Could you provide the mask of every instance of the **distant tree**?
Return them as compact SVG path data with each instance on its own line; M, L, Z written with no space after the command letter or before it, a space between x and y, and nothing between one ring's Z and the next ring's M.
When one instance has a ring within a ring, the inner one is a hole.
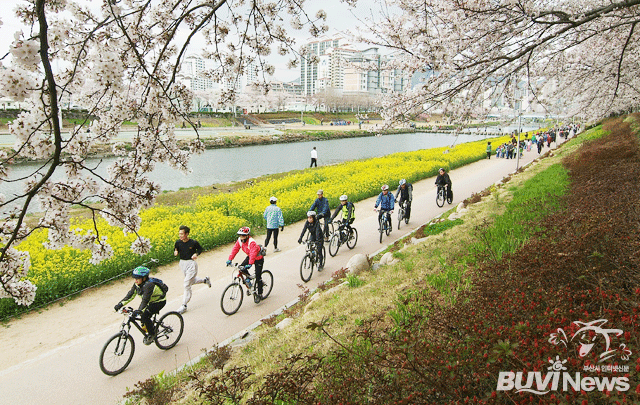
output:
M27 34L17 33L2 60L3 68L0 74L0 96L23 102L28 107L8 126L16 141L13 150L0 152L0 190L12 181L22 183L22 191L14 195L0 195L0 298L13 298L18 304L29 305L35 297L35 286L26 279L30 264L29 253L16 249L16 245L38 228L49 229L47 248L56 249L66 246L91 250L93 264L113 255L109 243L99 232L96 222L100 216L110 224L137 235L140 224L140 210L149 206L160 191L160 185L146 177L160 161L187 173L190 154L204 149L199 138L193 139L187 151L179 148L174 132L176 122L188 121L193 94L176 80L176 75L190 45L196 36L204 38L207 48L201 51L203 57L217 60L216 80L233 82L250 62L269 75L275 69L263 59L275 49L282 55L293 51L294 40L287 35L283 22L286 15L294 28L308 27L312 36L324 33L328 27L320 25L327 15L322 11L310 17L296 0L233 2L228 1L182 0L149 1L131 0L76 1L72 0L25 0L19 2L16 14L26 27ZM138 126L128 153L121 144L113 144L113 151L120 157L101 175L101 165L87 164L86 160L94 145L111 143L125 121L137 122ZM70 95L95 118L62 132L60 108ZM70 226L70 206L85 208L94 220L94 230L80 232ZM11 178L11 167L22 158L40 162L26 178ZM38 203L43 216L33 229L25 225L25 215ZM150 242L139 235L130 248L142 256L150 250Z
M416 105L425 110L437 110L463 118L480 110L487 99L513 90L513 83L525 78L537 104L553 105L560 101L567 106L567 112L593 118L602 117L612 112L625 111L638 103L640 92L640 26L640 0L409 0L390 0L388 9L402 11L367 23L368 28L361 32L359 39L372 44L387 46L398 51L390 66L411 73L422 73L426 80L405 94L386 97L383 107L385 117L395 119L401 118Z

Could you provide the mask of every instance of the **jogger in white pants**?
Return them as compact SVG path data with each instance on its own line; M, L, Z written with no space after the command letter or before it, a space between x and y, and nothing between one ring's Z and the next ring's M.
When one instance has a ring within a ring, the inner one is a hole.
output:
M179 266L184 275L184 288L183 305L176 311L182 313L186 312L188 303L192 296L192 291L191 286L194 284L204 283L211 287L209 277L201 278L197 277L198 267L195 260L202 251L201 245L195 240L189 238L190 228L184 225L179 227L179 240L176 241L174 248L174 256L180 256Z

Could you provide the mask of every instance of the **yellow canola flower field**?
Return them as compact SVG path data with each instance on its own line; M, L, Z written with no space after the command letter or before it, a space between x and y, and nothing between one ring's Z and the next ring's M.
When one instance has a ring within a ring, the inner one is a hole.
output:
M317 190L322 188L332 208L336 208L340 194L348 194L350 201L357 201L379 194L381 184L388 184L393 190L403 178L411 182L436 175L439 167L453 169L486 157L485 149L487 140L457 145L452 148L438 148L394 154L382 157L311 169L289 174L277 180L264 181L229 194L221 194L199 197L193 203L169 207L159 206L149 208L141 213L142 225L139 234L151 241L153 248L147 256L141 257L129 251L135 235L126 235L118 228L109 226L103 221L98 223L100 236L106 236L113 250L113 257L97 265L90 264L90 252L67 247L57 250L49 250L44 247L47 237L46 230L37 230L17 248L30 253L31 265L27 278L38 286L35 305L40 305L120 275L141 264L150 258L157 258L163 264L174 260L173 249L179 225L191 226L191 234L206 249L234 241L238 227L248 225L255 228L264 225L263 213L271 195L277 196L287 224L303 219L316 197ZM0 300L0 317L21 311L11 299ZM74 221L71 229L80 228L84 233L92 229L93 221ZM509 141L509 137L489 139L495 145Z

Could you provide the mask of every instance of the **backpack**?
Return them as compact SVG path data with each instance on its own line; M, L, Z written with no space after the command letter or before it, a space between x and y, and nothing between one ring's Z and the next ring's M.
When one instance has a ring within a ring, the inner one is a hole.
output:
M267 251L266 247L265 247L260 244L258 244L259 251L259 255L261 256L265 256L267 255Z
M148 281L152 282L158 286L163 292L163 293L165 297L167 293L169 288L162 280L154 277L150 277Z

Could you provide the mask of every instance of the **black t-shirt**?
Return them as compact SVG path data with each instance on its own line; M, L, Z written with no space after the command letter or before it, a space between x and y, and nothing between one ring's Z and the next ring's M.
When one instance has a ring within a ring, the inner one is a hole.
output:
M195 252L200 255L203 249L199 243L194 239L190 239L186 242L179 240L176 241L174 249L178 251L180 260L190 260Z

